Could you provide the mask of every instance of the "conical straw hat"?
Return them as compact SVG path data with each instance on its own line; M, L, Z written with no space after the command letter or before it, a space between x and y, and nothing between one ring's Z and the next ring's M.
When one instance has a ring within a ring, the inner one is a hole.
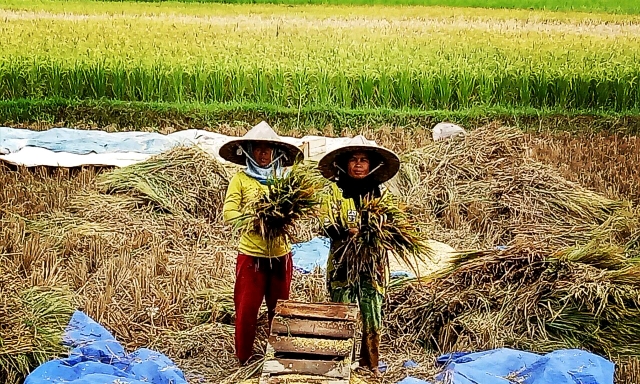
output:
M221 146L219 153L220 157L226 160L239 165L246 165L245 155L241 148L242 144L249 142L267 142L284 151L285 155L282 160L282 166L289 166L293 165L298 156L304 156L302 150L294 145L284 142L280 137L266 122L263 121L255 126L242 137L228 142Z
M346 145L333 150L321 158L318 164L318 167L323 176L331 181L335 181L339 171L338 166L347 172L347 160L350 154L357 152L362 152L373 155L371 160L378 159L383 163L379 168L375 169L379 164L371 162L370 166L373 173L368 176L380 183L383 183L391 178L398 172L400 165L400 159L395 153L385 148L378 146L375 142L367 140L364 136L358 135L349 141ZM336 162L343 162L342 164Z

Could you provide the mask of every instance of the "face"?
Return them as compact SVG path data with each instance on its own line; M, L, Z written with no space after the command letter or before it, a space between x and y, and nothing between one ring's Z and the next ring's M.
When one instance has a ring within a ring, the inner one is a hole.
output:
M273 148L265 143L257 143L253 145L252 152L253 157L257 164L261 167L265 167L271 163L272 159Z
M365 153L359 152L352 154L348 161L347 166L348 167L347 172L349 176L355 179L362 179L366 177L369 173L370 165L368 156Z

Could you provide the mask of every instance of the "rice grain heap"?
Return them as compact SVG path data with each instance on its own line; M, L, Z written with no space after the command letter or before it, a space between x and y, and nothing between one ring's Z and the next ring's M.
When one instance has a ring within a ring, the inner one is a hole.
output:
M430 212L434 224L445 230L460 229L480 235L483 248L458 253L449 264L427 281L406 285L393 292L387 308L387 320L394 338L409 335L440 351L480 350L505 346L542 352L563 348L584 348L607 356L615 361L623 356L640 356L640 343L637 338L640 333L640 219L637 209L627 202L608 199L560 177L557 171L532 160L521 133L514 128L487 126L471 132L467 137L433 144L409 154L405 167L401 170L399 184L415 211Z

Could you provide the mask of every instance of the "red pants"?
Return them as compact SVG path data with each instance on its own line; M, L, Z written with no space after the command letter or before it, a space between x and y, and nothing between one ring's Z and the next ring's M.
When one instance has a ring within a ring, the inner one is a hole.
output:
M268 259L238 254L236 268L236 278L234 290L234 299L236 315L235 326L235 342L236 356L243 364L251 357L256 333L257 317L264 297L268 310L269 327L274 316L276 304L279 299L288 300L293 269L292 264L292 255L290 253L281 257Z

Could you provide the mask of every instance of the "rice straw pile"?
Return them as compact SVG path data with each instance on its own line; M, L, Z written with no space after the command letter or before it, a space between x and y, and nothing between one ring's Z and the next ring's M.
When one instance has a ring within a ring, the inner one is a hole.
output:
M279 239L285 239L289 242L297 238L296 223L302 220L309 219L317 215L320 203L320 195L325 184L319 172L309 165L301 163L296 163L281 177L267 180L268 191L260 196L256 201L251 202L247 205L243 214L235 220L234 227L238 230L244 232L255 232L267 241L267 244L272 244Z
M503 245L514 239L516 235L528 235L547 241L554 246L571 246L587 231L611 218L612 214L629 206L625 202L608 199L577 184L562 178L557 170L531 159L523 134L517 128L489 125L475 130L463 138L431 144L404 155L397 182L405 201L416 215L429 218L448 230L462 230L480 237L484 246Z
M508 346L543 351L565 347L581 347L605 354L621 365L616 373L619 383L638 383L638 372L640 301L640 222L637 211L626 202L607 199L559 176L557 172L532 160L518 130L488 125L471 132L465 139L431 144L408 154L396 181L409 211L404 216L373 201L369 202L371 233L390 224L390 215L420 222L415 227L405 224L406 239L421 238L422 222L429 226L428 236L465 249L437 274L417 283L392 287L384 312L386 329L383 352L390 367L382 382L396 382L406 374L400 362L412 357L421 363L419 377L431 375L434 350L443 352ZM65 352L58 341L74 307L82 309L116 335L129 351L144 345L169 354L192 382L238 383L260 371L260 361L239 369L233 354L233 307L232 294L235 245L220 216L230 170L195 148L179 148L143 163L107 172L93 170L9 170L0 165L0 310L0 382L17 383L38 363ZM317 273L304 276L295 272L292 295L296 300L319 301L325 299L324 275ZM304 209L288 233L296 235L315 207L303 201ZM387 246L398 234L381 236L365 239L370 244ZM281 187L281 206L297 192ZM416 340L432 348L419 356ZM257 349L264 347L265 331L260 328ZM303 187L304 199L314 200ZM266 315L258 323L266 326Z
M202 374L217 383L237 369L232 348L233 334L223 328L232 322L232 273L234 261L230 236L223 224L219 213L226 188L225 169L210 156L200 158L195 149L179 148L140 164L111 171L53 169L5 170L0 165L0 178L5 187L0 192L0 272L0 306L0 361L11 373L3 373L0 382L19 383L30 369L66 351L58 341L71 315L71 309L81 309L112 332L129 351L142 346L156 345L160 351L175 352L177 343L192 329L209 325L215 333L192 339L194 350L199 342L211 349L209 355L200 357L187 354L172 356L179 365L193 368L187 375ZM42 287L35 294L25 296L31 287ZM219 341L214 345L208 343L213 336ZM118 193L106 195L105 188ZM109 188L97 181L112 183Z
M98 186L104 193L128 193L138 197L162 210L176 215L184 212L203 217L215 221L219 219L225 192L230 177L228 169L211 156L198 147L177 147L169 151L153 157L146 161L114 170L101 176L98 181Z
M505 346L542 352L560 348L585 348L613 359L640 355L640 321L640 217L636 209L626 202L608 199L560 177L557 171L531 160L521 133L512 128L487 126L472 132L464 138L433 144L410 153L398 180L412 209L428 217L443 231L460 229L481 236L481 249L461 252L437 274L424 281L403 286L392 293L386 312L392 337L411 337L438 351L480 350Z

